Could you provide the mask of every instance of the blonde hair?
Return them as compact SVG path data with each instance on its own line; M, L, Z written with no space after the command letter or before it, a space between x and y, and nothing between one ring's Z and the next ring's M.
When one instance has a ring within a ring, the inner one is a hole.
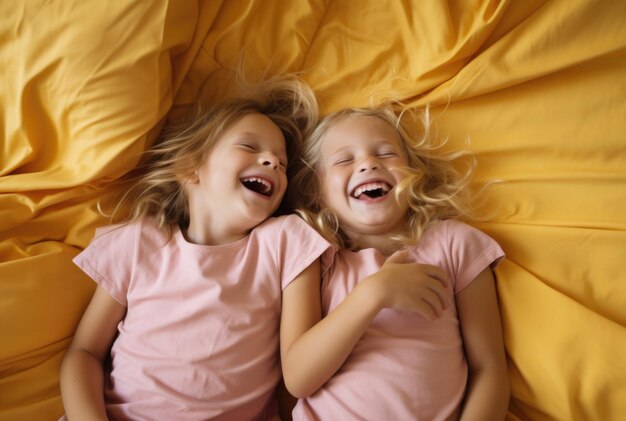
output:
M341 110L324 117L304 143L303 156L305 164L294 177L292 182L297 190L295 194L299 200L297 212L327 239L342 248L353 248L341 229L337 216L323 203L318 176L316 174L320 161L322 140L329 129L339 122L353 116L360 116L376 118L393 127L398 135L401 151L409 166L399 169L407 175L396 187L396 198L405 193L409 206L405 230L400 234L395 234L391 237L405 244L415 244L427 228L436 221L454 218L463 219L471 214L467 189L475 165L473 159L466 161L462 158L470 156L467 152L442 152L445 141L436 144L432 140L428 108L421 114L421 128L407 121L409 115L414 115L408 110L397 114L389 103L376 108L350 108ZM466 171L459 171L458 166L461 159L466 163Z
M247 114L258 113L265 115L276 124L284 135L288 159L287 177L296 172L301 164L300 156L303 140L314 127L318 117L318 110L315 96L311 88L295 76L287 75L266 80L253 85L238 78L240 96L209 106L198 104L190 113L165 127L155 145L143 154L137 167L122 180L122 184L129 186L113 211L112 218L117 212L128 210L127 223L152 216L158 226L170 235L172 226L176 224L184 228L189 225L189 208L183 189L183 180L201 167L215 144L228 129ZM287 213L292 207L292 199L289 187L277 213Z

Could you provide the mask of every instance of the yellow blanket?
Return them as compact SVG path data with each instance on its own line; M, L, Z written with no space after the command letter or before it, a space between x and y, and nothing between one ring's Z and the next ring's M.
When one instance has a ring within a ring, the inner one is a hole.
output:
M220 99L230 84L230 69L243 58L248 73L298 72L316 90L324 113L349 105L366 105L392 95L418 108L430 103L440 135L449 137L451 147L464 147L467 138L479 161L477 180L504 180L486 194L493 218L478 226L502 244L508 258L496 271L512 388L509 420L622 420L626 408L626 2L607 0L450 1L328 0L270 1L259 0L127 2L29 0L0 3L0 420L54 420L63 413L58 384L59 363L94 286L70 261L89 242L96 227L107 222L96 210L96 201L108 193L107 186L135 165L138 153L153 141L164 118L202 95Z

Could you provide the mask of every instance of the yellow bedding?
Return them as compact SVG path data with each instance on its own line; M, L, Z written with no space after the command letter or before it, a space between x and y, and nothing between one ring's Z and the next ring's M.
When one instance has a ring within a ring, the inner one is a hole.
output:
M96 210L97 199L109 194L108 185L135 165L138 153L153 141L164 118L202 95L219 99L230 85L230 71L242 57L248 73L298 72L317 92L324 113L349 105L366 105L392 95L418 108L430 103L439 133L450 138L450 147L465 147L467 138L479 161L477 180L503 179L486 194L493 217L478 226L501 243L508 258L496 271L512 388L509 420L622 420L626 411L626 230L626 2L609 0L447 1L332 1L313 0L285 1L238 0L126 2L28 0L0 3L0 360L0 420L55 420L63 413L58 384L60 361L94 286L70 261L90 240L96 227L107 222Z

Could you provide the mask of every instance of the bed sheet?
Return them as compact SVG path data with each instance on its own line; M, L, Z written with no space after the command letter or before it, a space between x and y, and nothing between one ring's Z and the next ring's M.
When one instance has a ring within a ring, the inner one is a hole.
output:
M63 413L57 375L61 359L94 286L70 261L91 240L95 228L108 221L97 213L96 202L113 194L109 184L135 166L138 154L154 141L165 118L181 111L198 98L222 99L232 86L232 68L242 62L249 75L296 72L316 90L323 114L347 106L366 106L394 96L415 109L429 105L439 134L449 138L449 148L469 148L479 159L475 185L494 179L503 180L485 193L485 207L492 213L488 221L475 224L500 242L508 256L496 272L512 389L508 420L620 420L626 412L626 270L626 76L626 3L607 0L499 1L480 0L430 2L416 1L187 1L121 2L34 1L0 4L0 123L0 420L55 419Z

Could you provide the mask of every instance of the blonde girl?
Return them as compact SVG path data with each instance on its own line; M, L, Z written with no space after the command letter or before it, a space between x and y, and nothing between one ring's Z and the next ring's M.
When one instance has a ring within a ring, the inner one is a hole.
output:
M329 349L324 370L319 370L317 391L300 399L293 413L294 420L383 420L497 420L505 417L509 394L505 356L492 268L503 258L503 251L489 236L457 220L467 215L464 197L471 172L459 175L453 162L459 155L446 155L430 145L428 124L419 140L413 137L408 124L388 107L376 109L347 109L332 114L323 119L306 142L303 156L307 164L293 180L304 217L337 247L322 256L322 309L325 319L333 319L335 332L331 341L319 345L319 349Z
M126 420L273 419L277 418L273 395L281 374L279 360L279 329L286 378L299 379L299 360L289 352L297 339L315 320L302 319L300 311L319 313L319 304L304 299L310 290L319 291L319 257L329 244L296 215L273 217L280 209L289 210L285 198L289 174L297 167L302 140L317 120L317 105L311 89L294 77L280 77L261 83L241 97L203 109L165 130L162 140L145 153L137 169L130 175L130 185L119 206L130 211L125 222L99 231L91 244L73 260L97 283L96 291L81 320L62 365L61 388L68 420Z

